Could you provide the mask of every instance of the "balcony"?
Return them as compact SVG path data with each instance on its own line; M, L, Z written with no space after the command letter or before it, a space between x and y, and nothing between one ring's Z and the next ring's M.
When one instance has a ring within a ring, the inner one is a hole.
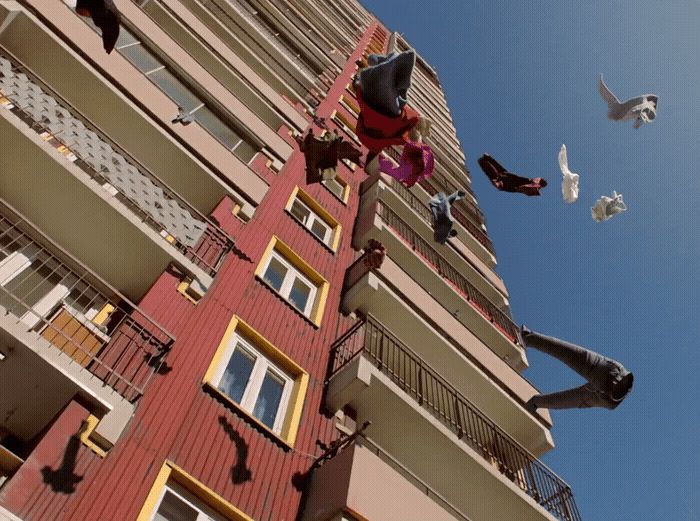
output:
M502 295L500 296L501 306L496 305L484 293L489 292L494 299L500 295L478 273L471 273L473 283L394 211L380 200L365 198L363 202L354 232L353 245L358 249L362 248L370 237L378 240L386 246L389 257L399 264L404 272L434 298L437 304L446 310L501 357L519 371L528 366L518 326L514 323ZM406 254L407 249L414 253Z
M418 354L371 316L365 320L358 321L332 345L325 402L331 412L349 406L357 413L357 423L372 422L366 430L367 435L463 513L473 519L558 519L562 521L579 521L580 517L570 487L526 448L505 431ZM430 453L431 465L425 465L426 452Z
M4 174L1 183L4 196L53 235L60 238L78 256L137 300L169 263L173 262L198 280L204 288L208 287L227 254L233 247L233 241L222 230L105 135L76 109L4 52L0 57L0 120L4 146L13 153L3 155L2 164ZM118 246L122 257L118 266L104 255L105 248ZM108 231L110 236L110 246L97 240L86 241L84 236L101 237ZM79 229L82 237L73 236Z
M459 232L456 238L450 239L443 245L436 244L433 239L432 213L428 205L428 195L420 188L408 189L400 182L384 174L378 184L376 178L371 178L363 182L363 197L377 196L418 232L449 262L461 272L468 274L470 278L489 299L503 309L508 307L508 292L503 281L494 271L489 261L492 257L488 251L456 222L453 227ZM391 187L388 191L385 186Z
M332 515L341 512L354 512L364 519L375 521L388 521L416 519L435 521L471 521L468 517L388 453L367 437L359 435L351 435L344 439L320 458L315 464L302 519L304 521L329 521Z
M174 340L172 336L127 299L54 243L15 210L0 200L0 302L3 336L16 337L3 343L21 350L21 341L29 339L30 349L65 373L65 378L80 381L98 382L99 387L108 386L131 404L141 396L153 375L159 371ZM2 362L3 371L21 354L10 352Z

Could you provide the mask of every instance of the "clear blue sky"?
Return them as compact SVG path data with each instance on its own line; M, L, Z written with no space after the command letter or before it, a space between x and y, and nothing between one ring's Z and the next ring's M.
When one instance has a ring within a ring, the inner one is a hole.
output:
M399 30L438 71L499 259L497 270L509 288L515 320L539 331L585 345L619 360L636 374L633 392L618 409L553 411L555 448L542 459L571 485L585 521L700 521L700 362L698 340L700 333L700 171L700 4L699 0L575 1L455 0L430 2L362 0L389 28ZM630 123L610 122L596 84L599 72L620 99L653 92L660 96L656 122L635 131ZM490 186L475 160L487 151L514 172L551 181L540 199L499 192ZM526 377L544 392L580 385L581 379L562 365L530 349ZM570 168L581 175L579 201L571 206L562 201L557 154L562 142L568 146ZM589 209L598 197L614 190L623 194L629 210L605 223L593 223Z

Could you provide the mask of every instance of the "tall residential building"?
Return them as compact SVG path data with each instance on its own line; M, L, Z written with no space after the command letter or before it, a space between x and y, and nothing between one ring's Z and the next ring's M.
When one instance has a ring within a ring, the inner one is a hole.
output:
M64 520L447 521L579 521L570 487L538 458L553 447L549 411L527 412L523 404L538 391L520 374L528 366L520 333L511 316L506 287L494 270L496 260L437 73L418 56L408 103L431 120L437 166L434 175L409 189L383 174L342 161L333 180L306 185L305 161L294 138L323 123L359 147L354 131L358 110L351 79L370 54L410 48L355 0L113 0L121 13L121 32L114 52L106 54L94 23L60 0L0 0L0 520L45 521ZM459 189L469 192L452 210L458 235L443 245L434 242L428 202L432 194ZM388 253L379 267L366 261L368 240L380 240Z

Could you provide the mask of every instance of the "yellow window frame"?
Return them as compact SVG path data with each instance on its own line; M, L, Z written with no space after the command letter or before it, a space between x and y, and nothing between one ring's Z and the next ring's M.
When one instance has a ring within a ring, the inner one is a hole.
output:
M208 506L231 521L253 521L255 520L246 514L170 460L166 460L160 470L138 516L136 521L150 521L161 497L168 481L173 481L187 490Z
M305 191L297 185L292 192L285 207L285 211L291 215L293 219L297 220L291 213L291 208L295 199L299 199L315 213L332 229L333 237L330 245L325 243L322 244L335 253L339 245L342 228L341 223L334 218L325 208Z
M261 258L254 275L264 284L272 290L276 292L263 278L265 268L268 260L273 251L278 253L296 269L313 283L317 288L316 297L309 317L292 306L294 310L317 327L320 327L328 295L330 284L326 279L287 245L275 235L273 235Z
M261 428L290 447L294 445L297 435L310 375L300 366L238 316L234 315L228 326L207 370L203 379L203 384ZM243 408L219 389L213 380L217 370L224 362L223 357L235 332L250 342L267 359L293 378L292 390L286 410L285 417L280 433L276 433Z

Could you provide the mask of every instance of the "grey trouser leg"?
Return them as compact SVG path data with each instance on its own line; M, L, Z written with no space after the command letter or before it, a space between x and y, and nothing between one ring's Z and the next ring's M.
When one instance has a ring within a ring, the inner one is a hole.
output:
M593 370L608 359L599 354L574 344L556 338L543 335L532 331L531 333L523 336L524 341L527 346L534 348L551 356L561 361L577 373L594 385L599 388L602 382L592 380L598 380L599 372Z
M537 408L558 409L601 407L606 407L607 401L602 399L601 395L594 390L590 384L584 384L583 386L549 394L535 396L530 400Z

